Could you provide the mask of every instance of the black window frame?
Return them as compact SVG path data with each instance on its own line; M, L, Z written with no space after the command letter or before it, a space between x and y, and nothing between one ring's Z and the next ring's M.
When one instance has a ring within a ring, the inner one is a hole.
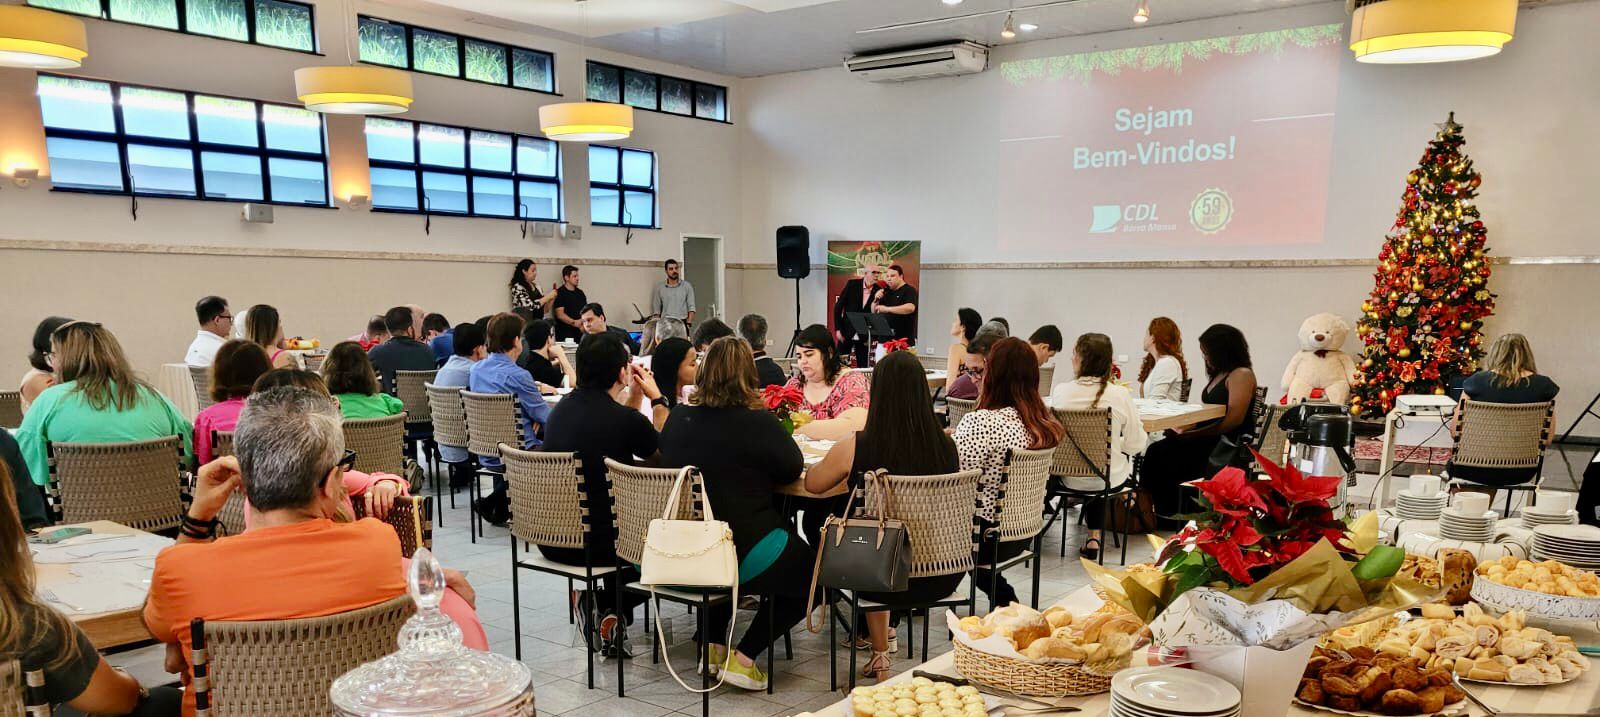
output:
M194 37L198 37L304 54L321 56L316 28L317 17L315 4L301 0L274 0L286 4L301 6L308 11L310 37L312 49L306 50L258 42L257 37L256 0L244 0L246 17L247 39L243 40L187 30L188 22L186 0L173 0L176 8L178 27L172 28L113 18L111 14L111 0L99 0L100 14L88 14L35 4L34 0L25 0L28 6L76 16L92 18L120 24L169 32L175 32Z
M331 171L328 155L329 146L326 117L315 112L319 125L320 152L315 153L269 148L263 107L270 105L308 111L300 106L208 92L198 92L39 71L38 76L109 84L112 94L114 131L110 133L90 130L43 127L47 140L52 137L112 144L116 145L123 188L119 190L112 189L52 186L52 191L76 193L237 203L248 203L311 208L333 208ZM122 108L122 91L127 87L184 95L187 112L189 139L176 139L127 134ZM128 151L130 144L191 151L195 195L139 190L133 180ZM257 146L249 147L200 140L194 101L197 95L252 103L254 107ZM206 152L253 156L259 160L263 195L261 200L206 196L202 155ZM272 200L272 179L270 159L281 159L319 162L323 167L324 200L321 204Z
M592 162L589 170L590 178L589 184L591 205L589 216L591 226L618 227L636 229L660 229L659 166L659 157L655 151L614 145L592 144L588 146L617 150L616 182L595 182ZM623 159L627 152L643 153L649 155L651 160L651 182L649 186L628 184L624 182ZM593 193L594 189L604 189L618 192L618 222L599 222L593 220ZM626 196L628 192L646 193L651 196L652 215L648 224L631 223L625 220L627 215Z
M552 52L464 34L358 13L357 20L356 45L357 61L363 64L415 72L429 76L456 79L496 87L513 89L560 97L556 68L556 55ZM360 27L366 20L404 29L406 58L404 66L392 65L360 58ZM414 47L414 33L419 30L430 33L453 36L457 41L457 73L453 75L419 69L415 66ZM503 84L467 77L466 46L469 41L504 48L505 66L507 82ZM526 87L515 84L515 59L517 50L544 56L549 59L550 75L550 90Z
M584 74L584 98L589 101L629 105L635 109L673 116L731 125L731 107L729 90L725 86L598 61L587 60ZM628 73L654 77L655 93L654 107L643 107L626 103L626 77ZM618 79L618 100L611 100L589 96L589 73L591 67L607 68L616 72ZM687 84L690 88L690 112L686 114L661 109L663 79ZM698 89L702 87L713 88L722 94L723 118L704 117L699 115Z
M363 121L363 133L369 120L375 119L392 122L402 122L411 125L413 161L409 162L373 158L369 148L367 159L369 169L387 169L413 172L415 181L417 209L372 206L372 211L407 214L422 214L521 221L564 222L565 213L561 144L548 138L506 131L386 117L370 117ZM466 144L463 148L463 167L423 163L420 136L423 125L463 131ZM507 172L472 168L471 137L473 132L511 136L511 170ZM465 181L467 206L466 212L429 208L423 181L423 174L442 174L462 177ZM512 183L513 214L509 215L476 213L473 180L478 177L508 180ZM521 139L549 142L556 152L554 176L518 173L517 149ZM522 181L555 186L556 191L556 218L522 216Z

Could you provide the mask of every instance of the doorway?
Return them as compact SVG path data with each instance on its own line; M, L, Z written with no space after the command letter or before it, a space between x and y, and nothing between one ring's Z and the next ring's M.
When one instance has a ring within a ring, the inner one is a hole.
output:
M681 250L682 276L693 285L696 302L695 315L697 323L711 317L726 320L722 315L725 307L723 299L724 290L723 237L710 235L681 235L682 245Z

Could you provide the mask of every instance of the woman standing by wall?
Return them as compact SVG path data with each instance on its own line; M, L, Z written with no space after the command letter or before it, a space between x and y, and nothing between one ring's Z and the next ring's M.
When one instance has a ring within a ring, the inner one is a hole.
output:
M555 300L555 293L543 294L537 286L537 264L531 259L522 259L515 266L509 282L510 301L511 309L526 308L530 309L538 316L542 317L547 313L548 305Z

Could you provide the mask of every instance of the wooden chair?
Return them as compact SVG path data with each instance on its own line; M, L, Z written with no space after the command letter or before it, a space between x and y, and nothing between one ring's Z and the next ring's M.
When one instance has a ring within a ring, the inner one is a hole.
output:
M1111 499L1129 492L1136 486L1132 476L1114 485L1111 481L1110 470L1112 435L1110 408L1076 410L1051 410L1066 430L1062 440L1053 451L1047 500L1054 499L1050 521L1061 519L1069 502L1101 500L1107 519L1104 531L1118 537L1125 564L1127 536L1111 529ZM1066 556L1066 522L1062 521L1061 556ZM1102 544L1099 561L1104 562L1105 549Z
M246 498L242 489L231 493L217 517L225 535L237 535L242 533L246 527L244 522ZM218 458L234 455L234 431L212 431L212 449L214 456Z
M425 383L424 387L428 411L433 428L433 439L436 447L441 445L466 450L468 443L464 405L460 395L463 389L459 387L437 386L431 383ZM453 488L450 492L450 503L452 510L455 506L455 493ZM441 509L438 522L441 528L443 511ZM442 455L439 460L443 465Z
M236 621L208 621L196 617L191 623L193 681L197 716L298 717L331 714L328 692L334 680L349 670L395 652L399 630L415 609L409 596L402 594L383 603L322 617L276 620Z
M203 410L215 403L210 394L210 367L203 367L189 366L188 368L196 395L198 410Z
M395 374L395 394L401 401L405 409L405 441L409 455L411 445L418 448L417 454L432 477L433 492L437 495L439 491L437 464L437 447L434 439L430 408L426 388L436 377L437 370L414 371L398 370Z
M44 698L45 677L42 670L24 671L19 661L14 659L0 661L0 715L23 717L50 717L52 710L50 705Z
M48 492L58 503L63 523L74 523L107 520L149 532L179 528L183 514L182 491L184 476L180 459L181 440L177 435L143 441L114 443L47 443L50 468Z
M1503 515L1511 515L1512 500L1516 492L1536 490L1542 478L1544 452L1553 437L1553 401L1527 404L1505 404L1476 401L1462 397L1454 430L1452 452L1444 471L1453 492L1463 485L1480 485L1508 491ZM1526 482L1510 485L1490 485L1473 481L1470 476L1475 469L1511 474L1526 473Z
M342 424L346 449L354 451L356 455L355 470L367 473L387 473L406 478L404 439L406 415L402 413L387 417L363 419L345 419Z
M20 427L23 417L20 391L0 391L0 428L13 429Z
M994 551L990 556L978 555L979 568L993 566L989 594L993 600L1001 572L1023 562L1031 561L1033 568L1033 584L1030 603L1036 610L1039 605L1041 564L1037 557L1041 549L1049 480L1054 456L1054 449L1008 449L1003 481L1000 487L995 508L998 524L979 539L993 538ZM1032 541L1030 548L1003 562L998 557L1001 543L1010 543L1019 541ZM976 600L976 581L972 581L972 601ZM1001 606L991 602L991 611Z
M952 430L956 429L964 415L975 409L976 400L962 399L947 396L945 400L947 404L947 425Z
M401 543L401 557L411 558L419 548L432 549L432 527L433 499L429 496L396 496L390 511L384 521L394 529ZM351 501L355 519L368 517L364 499L356 498Z
M513 394L486 394L462 390L460 394L463 402L469 452L478 456L498 457L500 444L526 446L522 436L520 403ZM495 472L480 469L474 477L469 500L469 506L477 536L483 536L482 520L477 508L480 495L478 478L485 474L499 475ZM471 536L471 543L477 539ZM469 529L469 537L474 532Z
M905 524L912 550L909 578L919 578L968 573L974 568L978 537L972 516L977 507L978 482L982 471L974 469L963 472L931 476L899 476L886 473L882 479L893 499L885 499L878 481L870 481L864 490L866 499L862 512L898 520ZM913 621L917 610L924 610L922 649L923 661L927 660L929 621L932 608L966 605L971 613L974 602L971 595L963 595L958 591L944 598L912 604L897 603L893 605L861 600L856 591L849 591L851 625L859 612L907 611ZM830 689L837 690L837 620L829 619ZM857 674L857 648L852 640L849 664L849 687L853 689Z
M1039 367L1040 381L1039 385L1041 395L1047 397L1050 395L1053 389L1053 379L1056 367L1053 365L1044 365Z

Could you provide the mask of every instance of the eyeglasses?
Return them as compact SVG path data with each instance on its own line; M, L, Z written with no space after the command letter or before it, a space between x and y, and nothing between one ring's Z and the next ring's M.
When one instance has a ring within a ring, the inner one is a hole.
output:
M345 449L340 460L336 465L339 468L346 471L353 470L357 456L356 451Z
M217 318L225 320L232 321L235 317L231 314L221 314Z
M986 367L976 366L968 366L965 370L968 375L975 377L982 377L986 371Z

